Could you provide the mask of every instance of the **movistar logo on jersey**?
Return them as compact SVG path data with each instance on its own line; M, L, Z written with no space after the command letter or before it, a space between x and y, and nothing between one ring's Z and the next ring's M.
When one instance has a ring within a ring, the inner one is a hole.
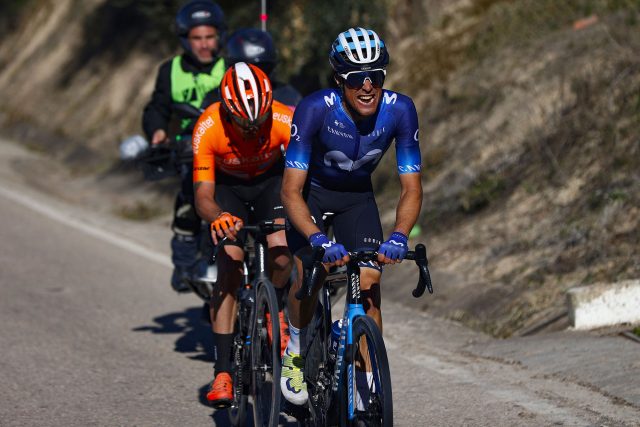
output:
M384 100L385 104L395 104L395 103L397 100L397 95L396 93L390 94L387 92L385 92L384 95Z
M340 170L350 171L357 170L366 164L372 162L375 164L382 156L382 150L379 149L375 149L368 152L361 158L353 161L343 152L336 150L327 152L324 157L324 165L330 167L334 161Z
M337 100L337 97L335 93L333 91L330 96L324 96L324 100L327 106L330 107L334 105Z
M354 136L348 133L335 129L330 126L327 126L327 131L330 133L343 137L343 138L354 139Z

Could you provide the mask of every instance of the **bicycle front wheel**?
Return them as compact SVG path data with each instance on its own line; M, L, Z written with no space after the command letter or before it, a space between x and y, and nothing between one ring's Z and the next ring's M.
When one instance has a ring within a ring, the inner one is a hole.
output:
M253 402L254 426L278 426L280 407L280 377L281 373L280 334L277 299L273 286L270 282L262 282L257 285L257 293L255 310L256 316L253 326L251 354L252 366L252 381L251 394Z
M351 400L348 392L343 394L347 401L343 408L343 413L341 419L351 426L393 426L393 409L391 380L386 349L379 329L372 318L365 315L356 318L353 324L353 345L351 351L351 363L345 377L347 390L351 387ZM353 419L348 415L353 411Z
M247 402L248 398L245 378L247 377L246 369L248 368L246 361L246 356L243 355L243 347L242 332L240 335L235 337L234 343L232 375L233 383L233 391L234 399L232 405L228 409L228 413L231 426L236 427L240 427L245 425L245 421L247 409ZM237 326L238 330L242 331L246 329L238 321Z

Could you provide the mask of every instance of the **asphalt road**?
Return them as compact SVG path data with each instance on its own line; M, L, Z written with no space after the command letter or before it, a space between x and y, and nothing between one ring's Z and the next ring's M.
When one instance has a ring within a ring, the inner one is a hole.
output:
M213 370L210 363L212 344L208 330L200 321L200 305L194 295L178 296L171 291L167 282L170 272L166 245L157 244L170 236L167 229L150 225L126 223L35 191L7 172L16 156L28 155L2 142L0 152L0 216L0 424L4 426L198 426L227 425L224 412L216 413L203 402L204 390ZM396 426L536 426L555 425L580 426L640 426L640 402L633 399L638 389L637 344L623 340L606 346L612 353L630 355L618 361L629 373L613 381L627 386L620 390L584 380L578 371L562 375L562 363L570 363L560 355L537 364L517 354L523 342L493 340L457 325L409 309L399 301L385 304L385 339L389 351L393 384ZM526 341L538 350L553 347L577 337L562 337L550 343Z

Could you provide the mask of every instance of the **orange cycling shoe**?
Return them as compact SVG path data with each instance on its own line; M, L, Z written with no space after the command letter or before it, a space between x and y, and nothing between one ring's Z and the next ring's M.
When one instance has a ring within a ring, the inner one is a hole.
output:
M220 372L215 378L210 387L209 391L206 396L207 399L210 404L217 409L229 407L233 401L233 382L229 373L225 372Z
M280 341L281 349L280 356L282 357L283 353L287 346L290 338L288 323L285 318L284 311L279 311L280 335ZM272 342L272 327L271 318L269 313L265 313L267 324L267 330L268 342L270 346Z

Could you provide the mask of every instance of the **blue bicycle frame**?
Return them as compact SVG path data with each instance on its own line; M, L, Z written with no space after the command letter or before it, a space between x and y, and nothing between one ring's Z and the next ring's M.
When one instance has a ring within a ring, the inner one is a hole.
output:
M343 370L346 369L348 405L348 415L349 419L353 419L355 409L353 404L354 400L353 379L354 372L353 367L353 361L346 359L345 355L350 353L351 346L353 345L353 333L352 326L357 317L366 315L363 305L360 298L360 269L357 263L349 262L347 266L347 275L348 279L346 300L336 359L333 385L332 389L333 393L337 392L342 386Z
M336 359L331 384L332 399L336 397L336 393L344 387L343 378L347 380L346 389L348 401L347 410L347 418L353 421L356 417L354 378L356 374L354 362L352 359L354 340L353 326L358 318L366 315L361 299L359 261L371 261L376 259L378 253L374 251L361 251L359 252L349 252L350 259L347 265L347 290L345 306L338 347L336 353ZM313 289L322 276L320 272L324 270L322 259L324 252L323 248L313 247L313 254L304 263L304 278L302 286L296 293L296 298L300 300L311 295ZM419 268L420 276L418 284L412 293L415 298L420 297L427 288L431 294L433 290L428 267L425 245L418 244L415 251L409 251L404 258L414 260ZM323 291L324 321L326 328L332 328L330 302L327 290ZM378 379L374 378L376 389L381 389ZM375 364L378 360L370 360Z

